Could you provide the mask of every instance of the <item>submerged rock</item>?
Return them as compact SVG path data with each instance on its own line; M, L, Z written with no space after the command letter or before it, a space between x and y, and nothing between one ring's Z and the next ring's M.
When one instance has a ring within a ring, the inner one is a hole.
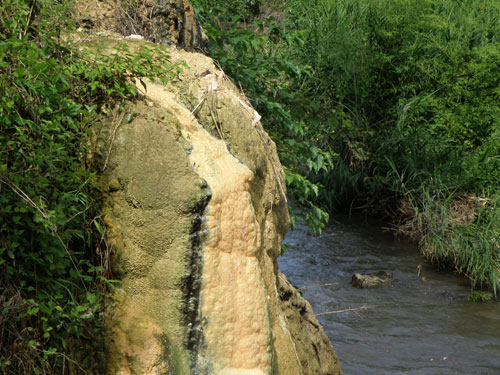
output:
M187 67L180 77L165 85L149 82L143 99L129 104L124 113L133 113L131 121L124 124L109 123L101 132L97 147L103 167L101 178L104 194L104 218L113 252L110 260L114 274L121 282L116 290L108 349L107 374L273 374L292 375L341 374L334 350L308 304L278 271L276 260L280 253L281 243L289 225L284 176L274 144L262 128L259 115L246 99L207 56L173 49L169 50L172 61L186 61ZM145 41L126 40L132 51Z
M365 274L355 273L352 277L351 283L353 287L360 288L375 288L383 285L388 284L392 281L392 273L383 271L371 274Z

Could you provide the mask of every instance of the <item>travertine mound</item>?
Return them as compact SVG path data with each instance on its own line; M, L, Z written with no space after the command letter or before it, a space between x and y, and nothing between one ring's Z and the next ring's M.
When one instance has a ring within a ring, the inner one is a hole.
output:
M308 304L278 271L276 260L280 253L281 243L289 225L288 211L284 195L284 176L274 145L261 126L260 118L246 99L207 56L171 49L172 60L184 60L188 67L180 77L165 85L149 82L143 100L130 104L121 117L132 121L112 122L102 131L98 143L101 159L106 165L101 177L105 201L104 216L114 253L111 259L115 276L121 280L115 296L109 343L108 374L243 374L250 375L271 374L294 375L341 374L338 362L332 347ZM131 49L145 42L128 40Z

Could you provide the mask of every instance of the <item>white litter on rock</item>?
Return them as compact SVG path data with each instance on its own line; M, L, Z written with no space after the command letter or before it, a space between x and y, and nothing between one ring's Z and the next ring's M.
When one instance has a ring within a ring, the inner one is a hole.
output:
M134 34L132 34L126 37L126 39L142 40L144 39L144 37L140 35Z

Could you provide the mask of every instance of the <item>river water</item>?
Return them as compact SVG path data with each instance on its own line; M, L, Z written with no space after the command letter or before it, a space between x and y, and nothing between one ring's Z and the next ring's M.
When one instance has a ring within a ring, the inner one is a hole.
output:
M425 262L419 255L415 245L395 240L391 234L382 231L377 224L363 219L349 220L342 218L333 221L321 236L313 236L305 225L299 223L295 230L289 233L285 240L289 247L288 252L278 259L280 269L311 303L334 347L340 360L344 375L394 374L433 375L463 374L468 375L500 375L500 302L474 303L466 301L471 288L466 280L449 271L440 271ZM393 272L393 280L390 285L375 289L356 289L350 283L352 274L373 272L382 270ZM422 267L422 280L416 269L420 263Z

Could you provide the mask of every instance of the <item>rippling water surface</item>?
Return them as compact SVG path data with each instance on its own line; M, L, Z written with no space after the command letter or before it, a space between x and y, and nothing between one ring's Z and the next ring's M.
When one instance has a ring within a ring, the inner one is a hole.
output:
M376 223L359 220L334 220L320 237L313 236L306 226L298 224L296 230L289 233L285 241L289 247L288 252L278 260L280 268L295 286L301 288L304 296L310 301L318 318L332 342L340 359L344 375L395 374L441 375L455 374L478 375L500 375L500 302L471 303L466 300L471 288L466 280L451 272L439 271L427 264L419 257L417 248L411 244L395 240L391 235L382 231ZM364 273L381 270L392 272L394 279L391 285L376 289L356 289L350 285L352 273ZM417 273L417 267L421 263L423 282Z

